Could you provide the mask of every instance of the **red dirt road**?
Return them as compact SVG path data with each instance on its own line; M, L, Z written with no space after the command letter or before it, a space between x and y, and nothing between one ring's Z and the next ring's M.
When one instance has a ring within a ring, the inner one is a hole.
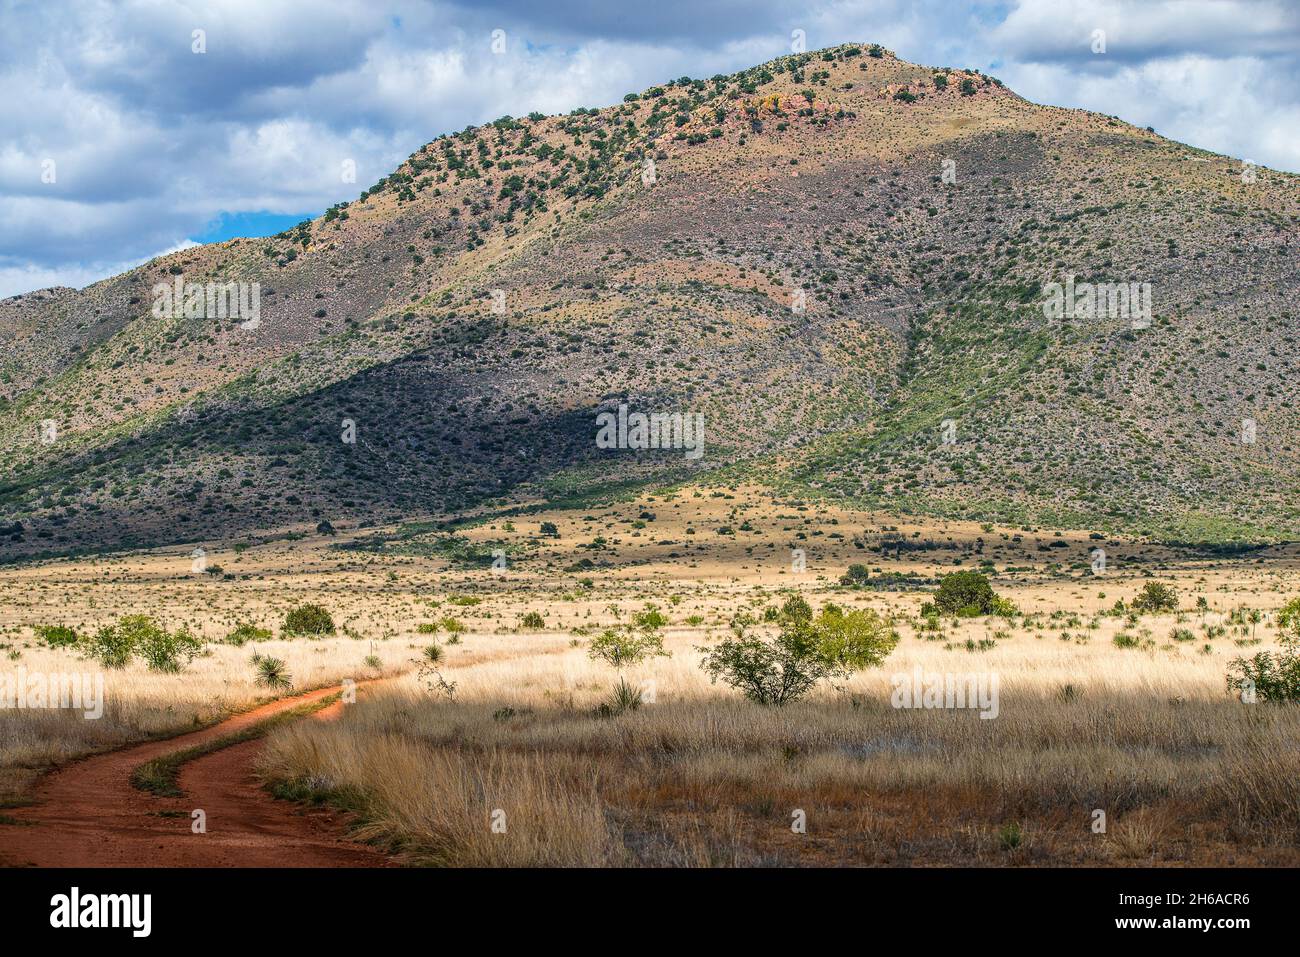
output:
M375 867L391 865L390 860L372 848L343 837L344 823L332 812L275 800L261 788L251 768L262 741L254 739L202 756L182 766L178 781L184 797L167 799L133 788L129 780L134 770L146 761L240 731L281 711L334 694L339 688L327 688L271 702L201 731L77 760L45 776L35 790L36 805L5 812L21 824L0 824L0 866L91 867ZM337 702L301 720L332 720L344 707ZM205 811L207 833L192 834L191 811Z

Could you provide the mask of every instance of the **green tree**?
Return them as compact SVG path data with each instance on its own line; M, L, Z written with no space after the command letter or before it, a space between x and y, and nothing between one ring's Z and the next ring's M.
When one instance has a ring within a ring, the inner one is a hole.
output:
M715 646L698 649L705 653L702 666L713 682L722 680L756 703L779 706L800 699L822 679L844 680L857 671L880 664L895 647L899 636L872 610L845 612L830 604L816 616L802 614L807 602L791 600L777 619L779 631L770 637L751 632L755 620L747 615L738 615L732 622L732 635Z
M870 579L870 573L868 567L864 564L856 563L850 565L843 576L840 579L840 584L848 586L860 586L868 584Z
M958 617L975 617L994 614L1007 615L1014 610L1010 603L996 595L988 579L984 574L974 571L962 571L947 575L941 580L933 602L937 612Z
M1177 593L1171 586L1158 582L1147 582L1133 601L1131 607L1136 613L1156 613L1177 611L1178 601Z

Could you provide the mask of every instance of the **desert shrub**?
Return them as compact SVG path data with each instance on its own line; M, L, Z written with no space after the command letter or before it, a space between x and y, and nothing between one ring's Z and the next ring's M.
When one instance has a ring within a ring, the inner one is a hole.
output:
M606 629L589 641L588 654L591 659L603 661L618 669L643 661L651 657L666 656L670 654L663 648L662 639L656 630L629 626L619 626Z
M642 611L634 613L632 617L633 626L642 630L647 630L651 631L659 629L669 624L667 617L662 614L653 603L646 603Z
M1293 651L1283 651L1278 653L1260 652L1249 658L1236 658L1230 663L1227 678L1228 689L1233 692L1253 689L1255 698L1264 701L1300 701L1300 656Z
M247 622L238 624L225 638L225 643L240 647L249 642L268 641L274 637L269 629L262 628Z
M637 711L643 703L642 690L629 684L621 676L619 681L611 691L608 697L597 708L598 715L602 717L613 717L628 711Z
M1279 632L1279 640L1285 645L1291 645L1300 644L1300 598L1295 598L1280 609L1277 618L1277 625Z
M870 573L867 565L856 563L850 565L843 576L840 579L840 584L848 586L854 586L867 585L870 579Z
M1260 652L1249 658L1236 658L1230 663L1226 678L1229 691L1253 691L1255 700L1272 701L1300 701L1300 598L1291 601L1279 611L1278 620L1280 650L1274 653Z
M1014 610L1010 603L996 595L988 579L984 574L974 571L962 571L949 574L943 578L935 595L933 605L938 613L962 617L975 617L994 614L1007 615Z
M790 596L785 602L778 613L777 619L787 619L793 621L810 621L813 616L812 608L806 600L800 595L795 594Z
M1011 822L999 828L999 843L1004 850L1012 851L1021 846L1024 837L1022 828L1018 822Z
M184 628L170 633L143 616L132 616L140 620L127 626L134 632L134 642L137 652L144 660L150 670L165 673L178 673L202 650L203 642Z
M318 604L305 604L291 610L286 616L281 632L287 637L333 635L335 631L335 625L328 611Z
M78 644L79 637L74 629L62 625L45 625L36 627L36 636L51 647L68 647Z
M440 623L443 629L453 636L461 634L467 631L467 626L459 620L451 616L447 616L442 619ZM449 640L448 643L455 643Z
M366 656L363 660L365 666L372 669L382 669L383 665L382 659L374 653Z
M423 651L423 658L430 663L435 664L441 661L444 656L444 650L439 644L432 644L425 647Z
M437 634L441 628L437 622L423 622L418 624L416 630L418 634Z
M256 674L256 684L278 690L290 687L292 676L288 673L286 663L281 659L273 657L258 655L254 655L252 659Z
M703 668L713 681L722 680L756 703L780 706L805 696L821 679L844 680L854 672L880 664L895 646L899 637L875 611L865 610L845 612L834 606L827 606L816 616L803 616L801 606L786 602L791 613L781 612L778 634L768 637L749 632L755 621L748 615L738 615L732 622L733 634L712 648L699 648L704 654Z
M177 673L202 650L202 641L184 629L170 633L146 615L123 616L116 624L102 627L84 645L86 653L107 668L124 668L137 653L143 658L150 670L167 673Z
M1131 604L1132 610L1138 613L1156 613L1176 611L1178 607L1178 600L1176 591L1170 586L1157 582L1147 582Z
M558 537L559 533L557 525L553 522L545 521L540 524L540 534L549 537Z
M86 654L108 668L123 668L130 662L134 653L133 637L113 625L101 627L92 637L87 640L84 647Z
M521 620L522 627L530 629L537 630L544 628L545 623L542 615L535 611L530 611L523 616Z
M665 657L670 654L664 648L659 629L667 621L653 604L647 603L643 611L634 614L630 623L607 628L589 642L588 654L591 659L603 661L611 665L620 672L618 683L607 700L597 710L599 715L608 717L639 708L642 701L642 691L628 684L621 673L624 667L641 662L653 657Z

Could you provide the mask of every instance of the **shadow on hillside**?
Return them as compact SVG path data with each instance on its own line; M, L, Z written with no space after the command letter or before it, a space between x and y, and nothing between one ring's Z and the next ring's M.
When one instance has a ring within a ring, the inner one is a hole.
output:
M614 485L635 477L677 477L685 471L682 453L597 449L595 415L620 401L610 397L598 408L542 409L519 399L528 383L487 373L450 371L423 351L365 371L319 390L266 406L216 399L197 408L191 418L175 417L141 435L119 438L89 455L73 456L0 492L0 563L31 557L94 553L189 542L255 538L296 523L385 522L416 514L456 514L524 490L545 496L559 496ZM28 488L65 489L72 508L47 508L15 530L22 493ZM97 506L85 493L102 482L105 504Z

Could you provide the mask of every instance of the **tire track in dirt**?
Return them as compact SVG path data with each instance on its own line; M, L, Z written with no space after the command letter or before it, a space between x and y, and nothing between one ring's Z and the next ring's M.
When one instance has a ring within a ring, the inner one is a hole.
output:
M336 812L276 800L262 788L252 769L262 741L254 738L199 757L181 767L178 782L184 797L169 798L136 789L130 782L133 771L145 762L242 731L278 713L338 693L337 686L279 699L195 732L76 760L45 775L33 794L37 804L8 812L18 823L0 825L0 865L55 867L389 867L392 861L374 849L344 837L345 821ZM301 720L333 720L342 713L343 703L336 702ZM191 833L191 811L205 811L207 833Z

